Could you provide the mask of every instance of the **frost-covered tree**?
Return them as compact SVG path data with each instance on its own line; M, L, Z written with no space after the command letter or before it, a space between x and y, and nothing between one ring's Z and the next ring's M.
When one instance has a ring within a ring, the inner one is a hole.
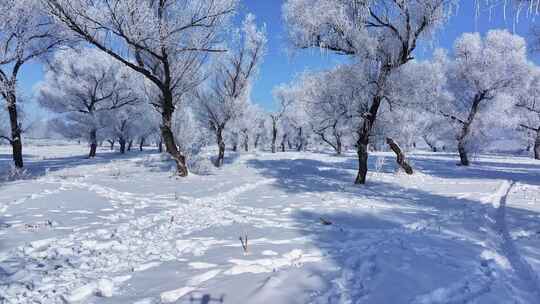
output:
M285 117L287 112L293 103L294 99L294 92L291 88L291 86L281 85L274 89L273 94L274 100L278 103L278 108L276 111L269 113L270 120L269 121L270 125L271 151L272 153L276 153L277 149L277 144L278 134L282 123ZM286 139L286 133L281 136Z
M223 165L225 149L224 133L229 122L239 119L244 113L248 106L248 101L252 82L257 73L258 68L265 51L266 38L265 30L257 28L254 15L248 14L243 22L241 32L234 33L233 41L231 50L218 58L213 78L206 91L199 94L199 111L203 120L215 134L218 148L218 155L215 164L218 168Z
M533 150L535 159L540 159L540 70L536 67L532 68L531 67L532 79L527 89L520 94L516 106L519 112L519 127L523 129L531 140L534 146Z
M38 101L44 107L56 113L64 114L64 119L74 122L66 126L72 126L75 123L88 132L88 139L90 146L89 157L95 157L98 143L98 130L104 127L111 113L106 113L136 104L140 99L132 87L138 84L137 79L130 70L108 56L94 49L83 49L82 51L66 50L57 52L47 68L44 79L38 86ZM74 130L64 130L72 134Z
M306 74L300 79L301 88L296 100L304 104L310 126L314 133L325 143L332 147L338 155L342 153L343 147L350 139L348 135L351 133L351 120L353 116L354 106L363 89L362 84L357 81L356 70L354 66L343 65L330 70L314 74Z
M228 29L232 15L236 9L239 0L163 0L159 1L137 0L98 0L94 1L80 0L41 0L57 21L74 34L143 76L153 85L156 92L156 99L150 101L162 116L160 129L167 151L176 162L179 176L188 176L185 156L175 140L173 129L173 116L176 109L181 109L183 96L201 81L199 72L209 53L224 51L218 45L221 41L223 31Z
M367 172L368 149L371 133L377 119L379 109L385 100L389 77L400 67L406 64L413 58L412 54L421 38L426 37L445 22L454 1L446 0L405 0L401 1L387 0L371 1L309 0L288 0L283 7L285 21L288 27L289 37L293 45L299 48L320 48L346 55L350 55L363 62L370 79L369 99L360 103L357 108L362 114L356 130L356 143L359 165L358 173L355 183L365 184Z
M454 129L460 158L460 164L465 166L469 165L468 150L474 145L478 134L486 129L486 125L508 122L508 112L516 102L515 98L519 91L526 87L530 77L530 67L527 57L526 43L523 38L503 30L491 30L484 38L477 33L472 34L468 33L464 34L455 42L453 54L446 62L447 67L448 87L453 96L450 102L439 103L437 111L449 121Z
M13 160L16 167L20 168L24 166L22 147L22 127L18 105L19 93L17 83L22 67L31 60L37 59L46 55L64 42L61 31L53 24L51 19L42 13L39 0L1 0L0 5L0 98L4 100L9 117L10 132L1 136L11 144Z

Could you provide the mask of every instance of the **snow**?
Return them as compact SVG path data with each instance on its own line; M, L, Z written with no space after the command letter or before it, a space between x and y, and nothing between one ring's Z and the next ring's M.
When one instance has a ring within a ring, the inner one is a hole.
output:
M416 152L409 156L417 172L411 176L397 172L392 154L377 152L370 157L371 172L366 186L352 185L356 171L354 153L338 157L326 153L290 152L273 154L264 152L238 154L223 167L207 175L192 175L184 179L171 176L168 163L155 151L135 152L122 156L102 150L94 160L85 159L86 146L73 145L27 146L28 175L19 181L0 181L0 302L13 303L233 303L397 303L469 303L538 303L540 292L540 162L523 157L491 154L478 155L470 168L456 167L457 158L453 154ZM0 147L0 172L9 167L8 147ZM243 249L239 237L247 237L247 254Z

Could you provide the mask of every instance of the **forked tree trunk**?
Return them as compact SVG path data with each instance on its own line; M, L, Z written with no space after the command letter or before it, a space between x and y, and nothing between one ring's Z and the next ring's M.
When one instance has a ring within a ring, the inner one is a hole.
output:
M97 146L97 129L92 129L90 132L89 139L90 147L89 158L93 158L96 156Z
M110 145L110 150L113 151L114 149L115 141L113 140L108 140L108 141Z
M170 91L164 90L162 113L162 123L160 127L162 137L165 144L166 150L171 156L175 162L177 167L177 172L179 176L184 177L188 176L188 170L185 157L181 152L176 144L173 132L172 131L172 118L174 110L173 98Z
M11 135L10 143L12 147L12 156L14 163L15 167L19 168L23 168L24 164L23 160L22 143L22 132L21 127L18 121L18 114L16 104L16 95L13 93L8 93L8 107L7 107L9 114L10 119Z
M224 161L225 147L226 149L225 143L223 137L223 129L219 126L216 130L216 134L218 149L218 157L216 160L216 164L215 162L216 167L220 167L223 165Z
M537 132L534 145L534 155L535 159L540 160L540 126L537 131Z
M127 151L131 151L133 144L133 140L131 140L133 139L129 140L128 144Z
M386 141L392 150L396 155L396 161L400 166L407 174L412 175L414 171L413 170L411 166L407 163L405 159L405 155L402 151L398 144L392 139L390 138L386 138Z

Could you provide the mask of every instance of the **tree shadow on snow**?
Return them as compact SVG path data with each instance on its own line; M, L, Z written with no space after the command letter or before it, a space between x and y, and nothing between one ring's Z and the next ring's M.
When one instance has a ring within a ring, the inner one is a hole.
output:
M500 232L486 216L495 217L496 209L489 204L482 204L474 200L443 196L416 189L407 189L391 184L378 183L375 187L380 194L350 204L350 208L338 201L334 202L336 209L332 211L332 201L316 211L300 210L292 214L301 233L310 240L309 244L322 252L326 266L322 268L310 267L311 274L321 278L326 285L324 290L306 290L323 303L394 303L398 298L400 303L415 303L419 296L430 294L439 288L446 288L445 299L451 302L468 302L481 295L490 302L497 302L494 294L489 294L490 288L494 287L496 272L506 266L497 264L496 259L485 255L485 251L497 251L495 243ZM526 210L507 207L507 218L517 222L529 221L534 217L539 230L540 219L538 213ZM526 251L528 258L540 256L540 249Z
M535 185L540 185L540 162L530 159L530 163L523 163L499 162L480 159L472 161L470 167L456 166L457 160L442 158L437 154L432 155L413 155L409 158L413 161L415 168L426 174L443 178L460 179L464 178L473 179L495 179L508 180ZM494 157L500 158L503 156L495 156Z
M152 150L144 151L129 152L125 154L121 154L113 152L108 152L98 153L95 158L88 158L86 154L63 157L55 157L49 158L27 154L24 157L25 161L24 174L18 178L12 180L6 178L11 166L11 154L0 154L0 187L11 181L35 179L44 176L49 172L55 172L61 170L74 168L85 165L95 165L104 166L118 160L125 160L146 155L156 154L156 152Z

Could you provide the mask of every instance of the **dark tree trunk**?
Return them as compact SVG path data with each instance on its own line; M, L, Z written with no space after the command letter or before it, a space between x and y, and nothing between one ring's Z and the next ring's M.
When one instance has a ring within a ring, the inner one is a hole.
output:
M175 162L177 167L177 172L179 176L184 177L188 176L188 170L185 157L181 152L176 144L173 132L172 131L172 118L174 110L173 98L172 93L168 90L162 90L163 94L162 123L160 127L163 140L165 144L166 150L171 156Z
M365 144L359 141L357 144L357 154L359 166L357 177L356 176L355 184L365 184L368 170L367 164L368 160L368 149L367 144Z
M341 155L342 153L342 144L341 135L336 135L336 153L337 155Z
M412 175L414 171L413 170L411 166L409 165L405 159L405 155L402 151L398 144L392 139L390 138L386 138L386 141L392 150L396 155L396 161L404 170L407 174Z
M276 153L276 149L277 133L278 133L277 130L276 122L274 121L273 120L272 132L272 136L271 151L272 153Z
M534 145L534 155L535 159L540 160L540 126L537 131L537 132Z
M299 152L302 151L304 145L303 134L303 129L304 128L300 127L298 133L297 151Z
M113 151L114 149L115 141L113 140L108 140L108 141L110 145L110 150Z
M249 152L249 136L246 131L244 134L244 140L243 144L244 150L245 152Z
M287 134L284 134L284 135L281 142L280 146L281 150L281 152L285 152L286 151L285 148L285 144L287 140Z
M123 138L119 138L120 152L121 154L125 154L126 150L126 140Z
M473 101L472 106L466 121L462 122L462 128L460 133L457 138L458 142L458 151L460 159L460 165L469 166L469 160L467 154L466 145L467 137L469 136L470 132L471 125L473 122L479 109L480 104L486 97L487 92L483 92L475 95Z
M96 129L92 129L90 132L89 139L90 147L89 158L93 158L96 156L97 146L97 131Z
M216 131L216 135L218 148L218 157L216 160L216 164L215 162L216 167L220 167L223 165L224 161L225 147L226 149L225 143L223 137L223 130L221 127L217 127Z
M254 148L257 149L258 147L261 135L259 134L257 134L254 142Z
M131 140L133 139L129 140L128 144L127 151L131 151L133 144L133 140Z
M436 144L435 144L430 140L429 139L425 134L423 137L425 143L429 146L432 151L433 152L437 152L437 149Z
M233 152L237 152L238 150L238 145L237 141L234 141L233 143L232 150Z
M12 147L12 156L14 163L15 167L19 168L23 168L24 164L23 160L22 143L22 133L21 126L18 121L18 114L16 104L16 97L14 93L8 93L8 110L10 119L11 135L10 143Z
M374 125L377 116L378 110L382 101L382 96L376 95L374 97L368 113L367 117L365 117L361 128L358 132L358 138L356 146L357 148L357 153L359 164L358 173L354 184L365 184L368 170L368 149L370 134Z
M161 153L163 152L163 141L161 137L160 136L160 140L157 143L158 152Z
M141 151L143 151L143 147L145 143L145 138L143 137L140 138L139 147L139 151L143 152Z
M464 166L469 166L469 161L466 148L466 144L464 141L464 139L460 139L458 142L458 151L460 159L460 164Z

